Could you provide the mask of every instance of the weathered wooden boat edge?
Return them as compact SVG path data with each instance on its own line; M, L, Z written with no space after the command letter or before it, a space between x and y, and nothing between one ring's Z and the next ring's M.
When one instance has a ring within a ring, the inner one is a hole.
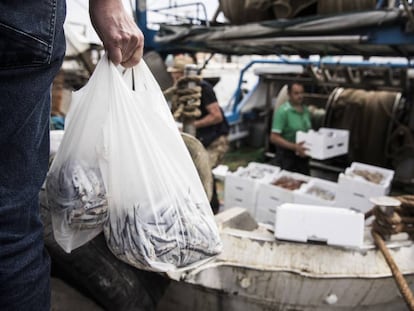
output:
M269 310L406 310L406 305L399 292L390 270L378 249L369 244L363 249L348 249L323 245L315 245L282 241L276 241L271 233L259 227L252 229L254 225L251 220L245 221L249 230L237 229L231 227L244 222L234 218L240 217L246 220L246 213L241 209L235 209L227 213L233 216L221 214L216 217L221 232L224 245L224 252L213 261L180 275L169 275L176 281L171 283L157 310L162 311L175 307L180 310ZM414 264L408 258L413 258L414 246L410 240L389 241L390 250L411 288L414 289ZM278 256L278 252L284 255Z

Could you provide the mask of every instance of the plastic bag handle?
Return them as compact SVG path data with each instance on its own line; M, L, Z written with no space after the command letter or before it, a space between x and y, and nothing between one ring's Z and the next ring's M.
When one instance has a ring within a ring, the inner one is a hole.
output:
M125 69L123 73L124 79L128 84L132 90L137 91L148 90L152 90L156 91L161 90L158 82L154 77L151 71L144 60L145 59L141 59L141 60L136 66L129 68ZM132 82L132 84L129 83Z
M135 79L134 68L131 68L132 73L131 77L132 75L132 90L135 91Z

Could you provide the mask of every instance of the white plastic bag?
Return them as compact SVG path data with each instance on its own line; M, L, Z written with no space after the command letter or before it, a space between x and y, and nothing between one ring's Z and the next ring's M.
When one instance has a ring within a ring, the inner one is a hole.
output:
M102 79L107 77L105 66L98 66L90 80L82 89L72 94L72 99L65 126L65 132L55 157L50 168L46 181L46 191L48 203L51 210L52 223L55 240L68 253L92 239L101 232L108 215L107 208L107 197L98 160L103 157L103 125L107 122L109 109L108 92L110 81Z
M143 60L132 70L127 71L123 80L114 66L110 65L110 71L113 99L110 105L109 118L104 130L104 139L107 156L106 166L102 163L101 168L103 172L109 196L109 219L103 228L108 246L115 255L122 260L139 268L157 271L170 271L195 265L216 255L221 251L222 245L210 206L205 192L193 162L181 136L160 88ZM134 84L136 91L131 91L131 80Z
M69 145L77 145L83 152L74 152L75 146L68 148L65 153L75 155L65 157L86 160L93 164L91 171L102 178L108 206L108 219L104 225L104 231L108 246L118 258L139 268L157 271L171 271L196 265L217 255L222 249L221 241L207 197L191 157L185 145L158 84L143 60L133 70L129 69L123 77L114 65L103 57L87 85L81 92L70 119L62 144L66 147L65 140L69 141L70 131L77 123L94 123L94 129L80 129L81 134L77 143L74 137ZM53 166L62 168L62 163L67 163L68 159L56 161L63 157L60 148ZM94 194L103 192L97 185L89 193ZM92 121L84 114L96 114ZM89 144L84 151L81 147L87 140ZM135 91L131 90L133 81ZM84 136L91 136L88 140ZM96 132L92 135L89 131Z

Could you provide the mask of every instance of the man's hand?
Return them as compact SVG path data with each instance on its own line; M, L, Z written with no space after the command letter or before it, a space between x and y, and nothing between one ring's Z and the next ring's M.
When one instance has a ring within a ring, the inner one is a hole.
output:
M309 149L304 146L304 141L300 142L295 144L295 151L296 155L297 155L304 158L304 157L308 157L308 154L307 156L306 151Z
M89 10L92 23L98 35L102 41L107 52L110 60L116 65L120 64L125 67L132 67L138 63L141 59L143 54L144 38L142 33L130 15L125 10L121 0L89 0Z

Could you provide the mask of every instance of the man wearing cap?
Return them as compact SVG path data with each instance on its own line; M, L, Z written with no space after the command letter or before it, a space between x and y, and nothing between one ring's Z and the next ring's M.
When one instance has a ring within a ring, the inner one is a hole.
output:
M201 95L199 108L201 111L201 115L195 120L194 125L196 129L196 136L202 143L209 153L210 163L211 167L213 168L219 164L228 148L228 142L227 138L229 130L229 126L222 110L218 103L215 93L211 84L204 80L201 80L199 85L201 86ZM194 63L191 57L183 56L176 56L173 65L167 69L171 74L175 84L185 76L186 66Z
M209 155L210 165L212 169L220 163L228 149L228 140L229 126L223 112L218 102L214 91L212 85L205 80L201 79L198 84L201 88L201 93L199 109L201 113L195 120L193 124L196 130L196 136L201 142L206 149ZM175 57L173 65L167 69L171 74L175 85L186 76L186 70L194 63L191 57L179 55ZM214 182L213 193L213 198L211 203L214 213L218 212L219 205L217 197L216 188Z

